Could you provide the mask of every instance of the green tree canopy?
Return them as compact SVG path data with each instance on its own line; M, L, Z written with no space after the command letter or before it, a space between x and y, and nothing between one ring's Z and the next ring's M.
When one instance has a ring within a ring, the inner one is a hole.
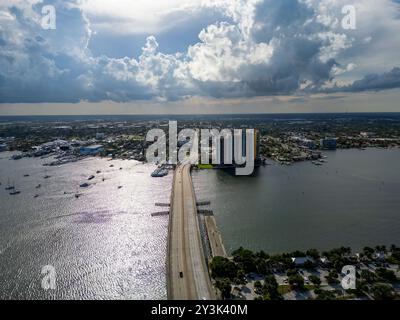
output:
M224 257L218 257L218 256L213 258L210 265L212 277L215 278L228 278L232 280L236 277L238 272L238 268L235 264L235 263Z
M375 299L380 300L392 300L394 297L394 295L392 287L388 284L381 283L377 283L372 286L371 291Z

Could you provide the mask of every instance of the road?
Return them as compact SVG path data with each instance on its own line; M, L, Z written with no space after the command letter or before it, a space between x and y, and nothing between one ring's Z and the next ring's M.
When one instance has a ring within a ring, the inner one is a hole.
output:
M174 172L174 177L173 188L171 198L171 204L168 239L167 274L168 300L199 300L201 299L212 300L216 298L209 276L200 235L197 213L196 199L190 172L190 165L179 165Z

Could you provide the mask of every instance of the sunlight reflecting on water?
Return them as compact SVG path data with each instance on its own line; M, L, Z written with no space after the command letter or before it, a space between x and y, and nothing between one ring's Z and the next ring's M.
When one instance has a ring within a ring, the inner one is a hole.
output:
M0 226L0 299L45 299L49 298L68 299L161 299L166 297L165 278L165 260L168 217L150 217L151 213L156 211L155 202L169 202L172 174L162 178L151 178L150 173L154 170L153 166L140 164L135 161L109 160L92 158L58 167L44 167L42 159L24 159L17 161L11 161L7 159L8 154L1 153L0 165L1 198ZM44 291L41 287L41 268L45 265L54 265L57 273L57 290ZM22 191L20 195L12 196L4 189L8 179L15 182L16 187ZM85 181L91 185L85 189L78 186ZM90 175L95 175L94 180L87 180ZM44 179L45 174L51 177Z

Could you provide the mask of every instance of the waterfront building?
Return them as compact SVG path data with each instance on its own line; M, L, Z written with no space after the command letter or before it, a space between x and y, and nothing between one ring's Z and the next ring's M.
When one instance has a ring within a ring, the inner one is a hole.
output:
M299 146L307 148L311 150L315 149L316 145L315 146L315 141L310 139L305 138L297 136L293 136L292 138L291 136L291 140L297 143Z
M315 147L315 142L312 140L308 139L304 139L301 141L301 145L311 150L315 149L316 145Z

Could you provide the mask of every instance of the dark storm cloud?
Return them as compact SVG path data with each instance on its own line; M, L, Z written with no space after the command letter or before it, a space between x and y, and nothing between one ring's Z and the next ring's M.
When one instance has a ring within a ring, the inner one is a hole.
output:
M381 74L371 74L367 75L361 79L353 82L351 85L345 86L336 86L333 88L324 91L328 93L335 92L353 92L374 91L378 91L391 89L400 88L400 67L394 67L391 71Z

